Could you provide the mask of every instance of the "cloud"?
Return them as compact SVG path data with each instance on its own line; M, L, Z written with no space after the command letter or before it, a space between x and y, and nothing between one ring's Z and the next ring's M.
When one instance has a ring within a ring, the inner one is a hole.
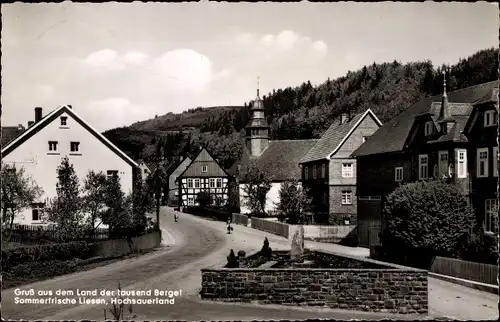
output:
M130 66L136 65L140 65L146 62L148 58L148 55L137 51L132 51L128 52L123 55L119 55L115 50L109 49L103 49L91 53L85 58L83 59L83 63L88 66L113 70L123 70Z
M171 91L187 91L196 92L205 90L210 84L213 78L212 67L212 62L208 57L191 49L176 49L166 53L155 59L152 63L150 68L155 71L160 81L160 85Z

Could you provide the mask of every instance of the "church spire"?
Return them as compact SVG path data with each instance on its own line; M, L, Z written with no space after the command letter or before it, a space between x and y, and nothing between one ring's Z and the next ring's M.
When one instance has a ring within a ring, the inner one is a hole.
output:
M438 123L444 123L453 122L453 119L451 115L449 102L448 99L446 87L446 69L443 69L443 92L442 99L439 116L437 120Z
M257 98L259 98L259 78L261 77L257 77Z

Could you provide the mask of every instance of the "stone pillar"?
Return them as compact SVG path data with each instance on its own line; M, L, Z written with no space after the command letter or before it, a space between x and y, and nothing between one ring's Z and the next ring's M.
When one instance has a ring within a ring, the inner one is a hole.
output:
M302 225L299 225L295 230L292 237L291 246L291 251L290 253L292 262L303 262L304 258L304 229Z

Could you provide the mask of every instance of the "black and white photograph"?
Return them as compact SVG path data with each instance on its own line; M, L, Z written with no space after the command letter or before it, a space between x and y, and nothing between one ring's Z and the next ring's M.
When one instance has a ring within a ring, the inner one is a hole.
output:
M1 5L1 164L0 175L1 251L1 320L115 320L251 321L332 319L349 320L499 320L499 77L499 3L487 2L171 2L133 2L65 3L5 3Z

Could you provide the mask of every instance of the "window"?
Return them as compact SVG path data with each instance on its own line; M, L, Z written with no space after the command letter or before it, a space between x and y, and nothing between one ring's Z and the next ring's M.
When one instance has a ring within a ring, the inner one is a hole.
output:
M328 192L326 191L324 191L322 195L322 199L321 204L324 205L328 205Z
M194 198L192 197L188 197L188 206L194 206Z
M352 203L352 192L350 191L342 191L342 205L351 205Z
M32 221L40 221L41 219L40 212L41 214L41 209L37 208L33 208L32 211Z
M458 168L457 177L460 178L466 178L467 176L467 154L465 149L459 149L458 151L457 149L458 158L457 156Z
M313 175L312 173L313 179L315 179L317 178L317 166L315 165L313 165Z
M209 187L211 188L215 188L215 180L214 178L210 178L209 181Z
M486 232L490 232L497 233L498 231L498 225L496 221L496 220L498 213L498 200L496 199L488 199L486 200L485 201L485 212L484 225L484 229Z
M118 175L118 171L116 170L108 170L107 173L107 178L109 179L115 175L117 176Z
M67 117L63 116L61 117L60 118L60 125L63 126L67 126Z
M426 137L427 136L432 135L433 133L434 126L432 121L429 121L425 123L424 133Z
M206 173L207 171L207 166L206 165L202 165L201 168L201 172Z
M324 164L322 164L321 169L321 178L326 178L326 165Z
M144 169L144 173L147 174L148 173L148 169Z
M57 152L58 144L58 142L56 141L50 141L48 142L49 146L49 151L53 152Z
M194 188L200 188L200 179L196 178L195 180L194 178Z
M491 110L484 112L484 126L487 127L493 126L497 124L497 119L495 116L495 111Z
M428 178L428 156L426 155L419 155L419 180L426 179Z
M494 147L493 148L493 175L496 177L498 177L498 147L496 146Z
M222 178L217 178L216 183L216 187L218 188L222 188Z
M187 187L189 188L193 188L193 179L187 179Z
M440 151L438 152L439 160L439 176L442 177L447 175L448 173L448 151Z
M70 151L73 152L79 152L79 146L80 142L71 142L70 145Z
M363 136L362 141L363 143L367 141L368 137L369 136Z
M347 178L352 178L353 176L353 164L351 163L346 163L342 164L342 177Z
M433 168L433 178L438 178L439 176L439 168L437 164L435 164Z
M481 148L477 150L477 177L487 177L488 175L488 148Z
M400 182L403 181L403 167L396 167L395 170L395 180L396 182Z
M307 181L309 178L309 168L310 167L306 166L304 168L304 176Z

